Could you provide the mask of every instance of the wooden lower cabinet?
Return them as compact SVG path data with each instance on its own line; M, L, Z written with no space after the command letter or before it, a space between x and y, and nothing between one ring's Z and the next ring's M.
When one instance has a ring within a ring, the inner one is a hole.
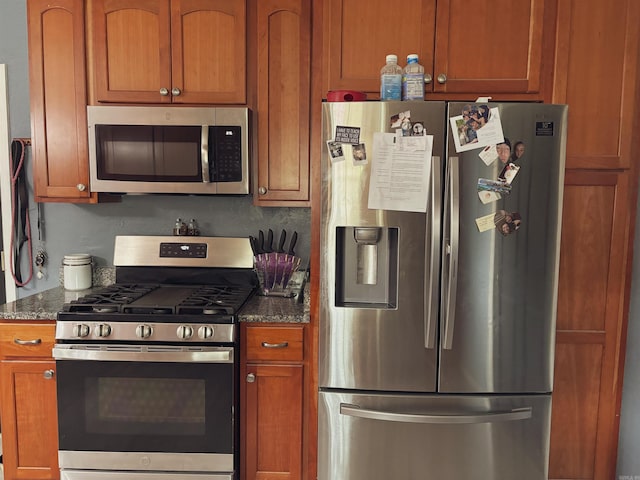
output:
M245 326L243 328L241 376L242 380L241 437L241 480L300 480L302 476L303 372L304 371L302 346L303 326Z
M633 230L630 223L631 173L627 171L590 171L568 170L566 174L561 248L554 386L552 416L549 479L606 480L615 478L617 443L624 356L624 342L626 319L625 293L628 289L628 277L627 266L630 260L630 236Z
M51 357L51 349L53 344L55 324L28 324L0 323L0 417L2 433L4 480L59 480L59 472L57 459L58 451L57 413L55 370L55 363Z

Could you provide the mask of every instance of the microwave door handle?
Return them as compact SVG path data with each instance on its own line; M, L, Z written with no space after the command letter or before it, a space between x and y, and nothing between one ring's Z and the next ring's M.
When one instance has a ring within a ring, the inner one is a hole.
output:
M203 125L201 131L201 156L202 174L202 178L204 183L211 183L210 172L209 147L209 125Z
M510 410L502 410L479 413L435 414L400 413L361 408L357 405L347 404L340 404L340 414L348 416L355 417L386 421L391 421L405 423L430 424L469 424L492 423L502 421L515 421L528 419L532 417L532 407L517 408Z
M458 265L459 233L459 161L458 157L450 157L448 169L448 190L447 194L448 208L448 230L447 232L448 242L446 246L447 265L446 294L444 300L443 310L445 313L445 323L444 330L443 349L447 350L451 350L453 345L453 341L456 306L457 273Z
M426 303L425 306L426 320L425 325L425 348L430 349L434 348L435 344L435 337L438 308L437 296L438 292L440 247L441 219L442 204L441 191L442 186L441 177L441 158L435 155L432 160L430 203L431 210L430 216L427 220L428 230L427 235L428 247L430 251L429 263L426 272L428 274L427 283L428 288L427 293L424 298Z

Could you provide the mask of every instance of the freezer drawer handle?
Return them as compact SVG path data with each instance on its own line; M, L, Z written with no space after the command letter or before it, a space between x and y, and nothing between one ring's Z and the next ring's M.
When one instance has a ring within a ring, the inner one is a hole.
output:
M490 423L502 421L512 421L528 419L532 417L532 407L517 408L505 411L496 411L477 414L418 414L387 412L360 408L359 406L350 404L340 404L340 412L342 415L386 421L390 421L406 423L452 424L467 424Z

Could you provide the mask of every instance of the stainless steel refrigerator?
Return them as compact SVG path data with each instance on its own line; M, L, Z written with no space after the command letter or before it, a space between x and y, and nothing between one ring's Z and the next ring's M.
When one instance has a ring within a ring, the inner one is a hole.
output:
M322 202L319 364L319 480L547 480L567 106L530 103L449 103L428 101L324 103L323 108Z

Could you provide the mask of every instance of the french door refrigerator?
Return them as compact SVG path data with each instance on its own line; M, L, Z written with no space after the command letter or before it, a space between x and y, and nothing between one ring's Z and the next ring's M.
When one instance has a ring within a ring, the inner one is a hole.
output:
M321 242L319 365L319 425L318 480L542 480L547 478L567 109L564 105L509 103L468 103L420 102L348 102L323 104L323 126Z

